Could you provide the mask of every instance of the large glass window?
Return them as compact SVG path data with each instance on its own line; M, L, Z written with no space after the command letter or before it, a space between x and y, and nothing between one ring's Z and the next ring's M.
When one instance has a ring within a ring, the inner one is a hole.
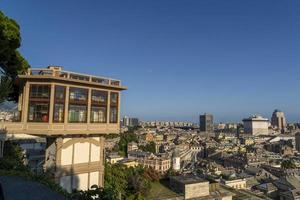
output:
M56 103L55 103L54 107L54 111L53 120L54 122L63 123L64 121L64 104Z
M114 92L111 92L110 99L110 123L117 123L118 121L118 108L119 94Z
M29 102L28 121L31 122L48 122L49 120L49 111L50 91L50 86L48 85L31 85L30 87Z
M87 89L79 88L75 88L71 87L69 92L70 94L70 102L73 103L85 103L86 105L87 101L88 91Z
M110 107L110 123L117 123L118 117L118 112L117 107Z
M87 117L86 110L86 106L78 105L69 105L69 122L77 122L82 123L86 122L86 115Z
M60 123L64 122L64 114L65 96L65 90L66 90L64 86L55 86L55 91L54 108L53 120L54 122L58 122Z
M92 106L91 111L91 123L106 123L106 119L107 111L106 107L102 107Z
M71 86L69 93L69 122L74 122L85 123L87 119L87 107L88 91L87 89L79 88L72 88Z
M92 90L92 104L97 105L107 105L107 99L108 93L106 91Z
M110 99L111 97L110 101L111 100L110 104L114 106L118 106L118 93L112 92L111 95Z
M90 122L93 123L106 123L107 107L107 102L108 92L106 91L92 90L91 109L91 113Z

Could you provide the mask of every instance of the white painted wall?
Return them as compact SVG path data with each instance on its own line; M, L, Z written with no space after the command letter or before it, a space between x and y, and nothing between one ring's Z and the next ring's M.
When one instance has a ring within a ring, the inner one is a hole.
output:
M89 162L89 143L87 142L83 143L76 143L74 146L74 164L82 163L86 163Z
M174 157L173 160L173 170L180 170L180 157Z
M72 163L72 158L73 154L72 156L73 151L72 153L73 149L73 145L70 146L64 149L62 149L61 158L61 165L71 165Z
M91 162L101 161L100 160L100 146L97 146L93 144L91 144Z
M76 177L75 176L73 180L74 180L73 186L76 186L78 187L75 189L80 190L87 190L88 188L88 175L90 174L86 173L83 173L85 174L79 174L75 175ZM74 184L75 182L75 185Z
M90 183L89 181L90 187L93 185L98 185L99 183L99 172L91 172L90 175Z

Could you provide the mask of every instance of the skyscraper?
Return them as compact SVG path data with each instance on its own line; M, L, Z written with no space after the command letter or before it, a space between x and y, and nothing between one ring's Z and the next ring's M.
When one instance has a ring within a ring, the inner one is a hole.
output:
M122 125L125 126L137 127L139 124L139 119L137 118L132 118L125 116L124 116Z
M286 128L286 120L284 112L281 111L277 109L273 112L271 120L271 125L275 128L276 128L282 133L284 133Z
M129 126L129 117L125 116L124 116L122 121L122 125L125 126Z
M212 132L213 130L213 115L205 113L204 115L200 115L200 131L203 132Z

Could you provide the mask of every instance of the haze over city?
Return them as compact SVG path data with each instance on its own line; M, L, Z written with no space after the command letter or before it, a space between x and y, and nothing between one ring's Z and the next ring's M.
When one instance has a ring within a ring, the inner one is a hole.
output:
M129 89L122 94L122 114L137 117L143 120L178 120L198 122L199 113L213 113L216 121L229 122L234 121L238 122L252 114L260 114L270 119L273 110L277 108L284 111L289 122L300 121L299 91L300 51L300 2L295 0L287 1L256 0L252 1L132 1L96 1L92 4L85 1L60 1L56 0L44 2L31 0L23 1L13 1L4 0L0 4L6 15L17 20L21 28L22 40L21 53L29 61L32 67L46 67L50 65L64 66L67 70L96 75L119 78Z

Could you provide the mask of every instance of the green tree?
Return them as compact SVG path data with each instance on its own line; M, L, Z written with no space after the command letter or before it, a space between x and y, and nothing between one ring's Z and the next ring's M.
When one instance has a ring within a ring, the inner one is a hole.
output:
M117 199L121 196L127 200L142 200L145 195L150 191L151 187L151 182L157 181L160 179L160 175L154 170L150 168L144 168L140 166L133 168L132 167L128 168L122 165L117 164L111 165L106 163L105 170L105 176L104 191L110 188L110 194L115 197L119 197L115 199Z
M160 174L157 171L150 167L151 168L145 168L142 174L142 176L148 180L150 180L152 182L159 181L161 178Z
M281 168L286 169L295 169L296 167L295 163L291 160L284 160L283 162L282 160L281 167Z
M1 78L0 87L1 92L0 93L0 103L6 100L12 100L17 101L18 97L19 89L15 82L17 75L24 72L28 68L30 67L28 63L19 52L17 49L20 47L21 43L20 27L16 21L4 15L4 13L0 11L0 70L1 76L6 78ZM2 90L5 89L5 91Z
M136 174L134 175L129 177L129 179L128 184L130 189L135 195L140 194L145 195L143 196L147 195L151 187L150 182L149 180L142 176L138 174Z
M144 150L142 151L150 152L155 154L156 152L156 146L155 142L151 141L151 142L147 144L144 146L139 146L139 149Z
M24 165L24 156L23 151L20 146L16 145L9 141L6 141L4 147L4 152L5 152L3 157L0 161L0 169L3 170L14 170L18 171L29 172L30 171L28 167Z
M129 170L127 171L125 166L117 164L115 165L106 164L105 167L105 180L104 187L107 188L113 188L115 196L124 195L126 194L126 191L128 184L127 180L129 176Z
M117 199L117 197L114 192L112 188L101 188L96 185L93 185L89 190L83 191L78 191L74 192L71 196L71 199L76 200L113 200Z
M118 144L114 147L113 151L118 151L120 155L125 156L127 155L127 144L131 142L138 142L138 138L137 138L136 134L135 134L132 132L127 132L120 134L120 140Z

